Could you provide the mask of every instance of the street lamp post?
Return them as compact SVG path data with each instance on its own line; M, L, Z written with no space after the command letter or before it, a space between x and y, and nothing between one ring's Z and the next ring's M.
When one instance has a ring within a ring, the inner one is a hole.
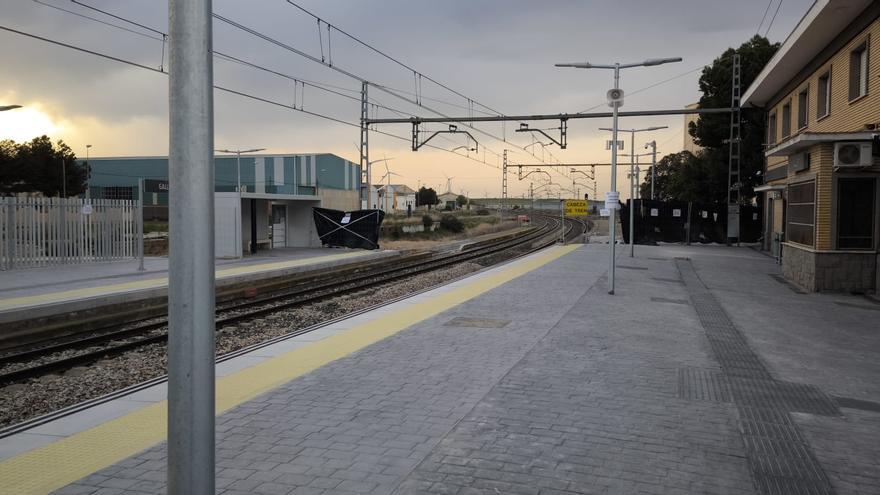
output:
M92 146L91 144L86 144L86 157L87 179L86 198L89 199L90 197L90 181L91 169L89 156L90 150ZM143 201L143 198L140 199Z
M646 143L645 148L651 147L652 151L651 183L651 195L650 199L653 200L655 199L655 191L656 169L656 157L657 145L655 140L650 141L652 142Z
M621 68L627 68L643 66L652 66L681 61L681 58L665 58L661 59L648 59L641 62L625 64L616 63L612 64L568 63L554 64L558 67L567 67L589 69L595 68L600 69L614 69L614 88L609 93L609 103L613 110L612 143L612 164L611 191L606 195L606 199L611 199L620 195L616 190L617 141L618 125L618 110L623 100L623 94L619 90L619 73ZM615 278L615 223L613 215L609 220L610 226L610 243L609 294L614 294ZM615 211L617 206L615 203Z
M631 133L631 153L629 154L631 159L630 182L630 198L629 219L630 255L634 258L634 223L635 175L635 162L634 137L637 132L645 132L668 128L668 126L654 126L650 127L637 129L618 129L618 132L627 132ZM599 130L613 131L613 129L607 128L600 128ZM616 143L616 133L614 139L612 144ZM613 150L617 146L612 146ZM617 168L613 166L612 168Z

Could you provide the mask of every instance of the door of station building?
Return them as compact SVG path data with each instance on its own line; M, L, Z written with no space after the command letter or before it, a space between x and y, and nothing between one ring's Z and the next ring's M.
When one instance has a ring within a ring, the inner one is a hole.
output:
M272 204L272 247L274 248L286 246L286 226L287 222L286 218L287 210L287 205L279 204Z

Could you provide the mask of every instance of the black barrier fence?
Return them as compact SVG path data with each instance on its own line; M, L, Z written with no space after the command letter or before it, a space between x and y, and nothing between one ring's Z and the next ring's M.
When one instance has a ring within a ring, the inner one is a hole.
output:
M712 205L675 201L635 200L634 231L636 244L650 244L661 242L726 243L727 221L727 205ZM740 205L740 242L757 242L760 238L762 230L761 210L758 206ZM629 244L629 201L621 207L620 216L624 241Z
M343 247L369 249L377 249L380 227L385 215L383 210L366 210L344 211L313 207L313 216L319 237L323 245L334 247Z

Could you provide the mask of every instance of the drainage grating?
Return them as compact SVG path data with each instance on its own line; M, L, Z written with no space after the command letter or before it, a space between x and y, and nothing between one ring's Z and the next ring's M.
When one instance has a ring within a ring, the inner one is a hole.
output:
M618 264L617 268L633 270L648 270L648 268L644 267L633 266L619 265Z
M651 301L656 302L676 304L685 305L689 305L689 302L686 300L678 299L674 299L659 297L651 297Z
M466 327L481 328L502 328L508 325L512 321L508 320L491 319L483 318L478 318L456 317L444 324L444 326Z
M676 258L676 264L690 294L692 302L715 358L721 367L721 372L695 371L683 370L679 372L679 396L690 394L687 398L695 398L709 387L729 394L729 400L735 404L739 415L738 422L749 466L759 492L766 495L789 494L834 494L833 489L822 467L788 413L792 411L833 416L841 414L833 399L814 386L774 380L756 352L751 348L746 338L735 326L720 304L702 282L690 261ZM771 274L777 280L798 292L782 278Z
M678 397L684 399L723 402L731 402L731 396L722 372L696 368L680 368L678 371Z

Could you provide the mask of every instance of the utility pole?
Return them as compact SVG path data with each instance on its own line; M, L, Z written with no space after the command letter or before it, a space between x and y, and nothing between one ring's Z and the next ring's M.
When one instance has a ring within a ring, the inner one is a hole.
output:
M169 0L169 88L170 130L169 179L175 190L170 195L170 212L168 383L167 486L170 495L207 495L215 493L215 380L214 371L215 349L214 208L213 109L212 26L212 0Z
M736 238L738 243L740 236L740 217L741 189L742 185L740 171L741 147L741 128L740 99L741 84L740 77L740 54L733 53L732 76L731 113L729 143L729 160L727 202L728 206L727 219L727 244L731 245L732 239Z
M369 83L362 81L361 104L360 144L360 165L362 177L362 183L366 183L366 209L370 209L372 197L371 182L371 165L369 161L368 133L369 127L367 123L369 106L368 101L368 91Z
M503 224L504 209L508 193L507 180L508 156L508 150L504 148L503 153L502 182L502 196L499 209L500 225Z

